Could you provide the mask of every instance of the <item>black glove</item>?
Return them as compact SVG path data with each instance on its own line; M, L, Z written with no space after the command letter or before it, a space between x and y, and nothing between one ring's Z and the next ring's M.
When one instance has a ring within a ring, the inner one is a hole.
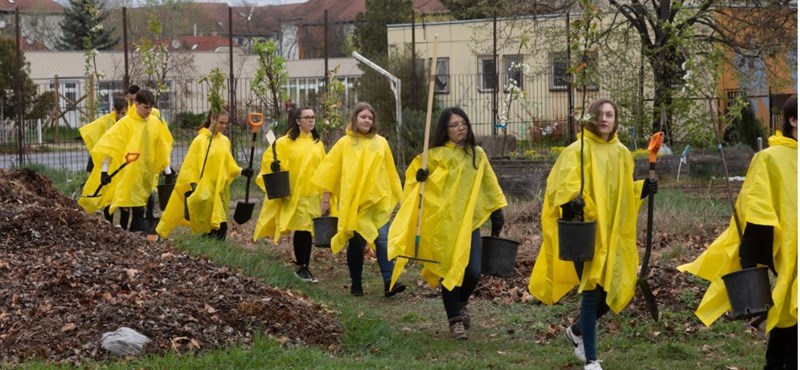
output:
M652 194L656 194L658 191L658 180L656 179L652 179L648 178L644 180L644 182L641 195L641 199L645 199L648 195Z
M417 182L422 182L426 181L429 175L429 170L420 168L416 173L415 177Z
M275 160L270 164L270 168L273 173L281 172L280 162L279 160Z
M107 185L111 182L111 178L107 172L106 171L102 171L101 174L100 181L102 185Z
M241 175L245 177L250 178L253 176L254 172L252 168L245 168L241 170Z
M583 219L585 203L580 196L567 203L561 205L562 213L562 220L578 220L582 221Z
M169 174L164 173L165 179L165 184L174 184L176 181L177 175L175 171L176 170L171 170L171 173Z
M490 217L491 223L491 236L498 237L504 225L504 214L501 208L491 213Z

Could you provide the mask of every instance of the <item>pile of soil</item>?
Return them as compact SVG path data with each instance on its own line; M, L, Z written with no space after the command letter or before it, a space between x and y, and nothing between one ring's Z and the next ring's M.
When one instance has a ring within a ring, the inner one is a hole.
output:
M111 355L100 347L101 335L127 325L153 340L144 348L147 353L162 353L170 351L203 351L235 344L249 345L258 332L287 344L312 344L335 351L340 346L342 329L334 313L324 306L311 301L305 296L268 287L228 269L177 251L167 242L150 242L140 235L121 230L83 211L77 204L54 188L50 180L30 170L8 171L0 169L0 361L13 363L35 358L51 361L78 363L87 358L102 360Z

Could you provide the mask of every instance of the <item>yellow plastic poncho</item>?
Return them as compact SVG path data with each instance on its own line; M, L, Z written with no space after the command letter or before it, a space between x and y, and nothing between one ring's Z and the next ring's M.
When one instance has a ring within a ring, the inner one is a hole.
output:
M89 152L91 152L92 149L97 142L108 129L112 127L117 120L117 113L114 111L102 116L94 121L81 127L79 130L81 136Z
M176 226L190 226L193 234L203 234L219 228L221 223L227 221L230 198L230 186L234 179L241 173L241 169L237 164L231 152L231 145L229 139L224 135L218 132L211 140L211 132L206 128L201 128L198 134L192 142L177 177L175 185L166 208L156 229L157 233L165 239ZM191 183L197 183L196 190L189 198L185 199L185 193L191 189ZM187 221L184 217L184 208L187 200L191 220ZM202 168L205 159L205 169Z
M631 153L615 136L607 142L591 132L584 131L584 171L585 181L583 197L586 203L585 220L596 220L596 237L593 261L584 262L583 277L579 280L573 262L560 260L558 256L559 245L557 220L561 217L560 206L579 196L581 178L580 149L580 136L560 154L547 179L541 221L542 225L543 241L529 281L529 292L544 303L553 305L577 285L579 292L595 289L600 284L607 293L606 302L615 313L619 313L630 301L634 295L637 276L638 256L636 241L636 224L638 211L642 203L640 198L643 181L633 181L634 163Z
M479 147L475 148L477 169L473 165L472 155L449 141L443 146L429 150L427 167L431 174L425 183L419 253L418 257L439 262L435 263L423 262L422 276L430 286L434 287L441 280L444 287L450 290L462 284L465 270L469 262L472 233L489 218L492 212L507 205L506 199L484 151ZM422 161L421 156L417 156L408 167L401 206L389 230L388 258L391 260L398 256L414 256L420 185L415 178ZM392 280L392 285L401 274L408 260L399 257L395 263Z
M79 129L80 134L84 142L91 157L91 152L96 143L109 128L117 121L116 116L116 112L112 112L103 116ZM104 187L105 191L101 190L100 197L82 197L78 202L89 214L98 209L99 204L109 205L113 192L113 184L109 184ZM83 196L92 196L99 185L99 180L100 172L97 172L91 188L84 185Z
M88 213L109 206L112 213L119 207L136 207L145 205L152 190L156 188L158 173L164 170L168 164L173 142L172 136L166 125L159 119L151 115L144 119L133 109L109 129L93 146L91 154L95 166L84 187L82 195L91 195L100 184L101 165L106 157L112 158L107 171L111 174L124 163L126 154L136 152L140 153L139 158L125 167L113 177L112 182L101 189L102 198L82 197L78 202Z
M348 128L345 135L333 146L312 177L312 183L324 191L329 192L338 199L338 229L331 241L332 253L338 253L353 235L356 231L367 241L370 248L375 248L374 241L378 235L378 229L387 223L399 200L401 189L400 179L395 166L391 150L386 139L379 135L367 136L352 131Z
M281 235L292 230L309 231L313 233L313 218L320 216L321 192L317 187L311 185L309 180L325 157L325 149L322 141L315 141L311 134L305 134L301 132L296 139L292 140L287 136L280 137L275 143L282 170L289 172L291 192L289 197L277 199L269 199L265 197L254 231L253 240L263 237L272 237L277 245ZM266 190L262 176L268 173L272 173L270 166L274 158L272 148L268 147L264 152L261 163L261 170L256 179L256 183L264 192Z
M779 131L767 140L770 147L758 153L753 157L736 203L736 209L742 228L748 223L773 226L772 256L777 276L772 292L773 306L768 312L766 327L768 333L773 327L786 328L797 324L797 141L783 136ZM679 266L678 270L688 272L711 282L695 314L708 327L725 312L731 308L725 287L721 277L729 273L741 270L739 255L740 240L734 219L732 217L729 226L695 261Z

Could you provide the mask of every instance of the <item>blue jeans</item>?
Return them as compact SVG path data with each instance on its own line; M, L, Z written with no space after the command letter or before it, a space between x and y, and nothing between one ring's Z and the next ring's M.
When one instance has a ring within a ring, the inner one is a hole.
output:
M606 302L606 293L599 284L594 290L586 291L585 289L581 294L582 297L579 317L576 323L572 327L572 332L582 336L587 363L591 361L597 360L596 347L596 321L610 310ZM575 267L579 277L582 277L584 262L576 262Z
M361 286L364 260L364 249L368 243L366 241L357 231L349 241L347 251L347 262L352 285L357 286ZM378 230L379 235L374 242L376 246L376 253L378 262L384 283L390 282L394 266L394 262L388 260L388 238L389 222Z
M466 304L477 286L481 276L481 239L479 230L477 229L472 232L470 251L469 262L465 270L462 284L453 288L453 290L449 290L442 286L442 297L448 319L460 316L460 304Z

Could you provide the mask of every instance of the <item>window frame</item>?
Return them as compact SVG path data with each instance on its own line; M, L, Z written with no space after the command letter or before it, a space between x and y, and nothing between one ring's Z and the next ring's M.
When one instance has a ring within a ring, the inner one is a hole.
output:
M497 91L497 79L495 78L497 71L497 67L494 63L494 56L490 55L479 55L477 58L478 80L478 89L480 93L493 93ZM494 80L494 86L486 87L484 83L489 81L486 80L487 76L484 72L484 62L488 62L486 61L491 61L494 65L494 69L490 75L489 73L490 78Z

